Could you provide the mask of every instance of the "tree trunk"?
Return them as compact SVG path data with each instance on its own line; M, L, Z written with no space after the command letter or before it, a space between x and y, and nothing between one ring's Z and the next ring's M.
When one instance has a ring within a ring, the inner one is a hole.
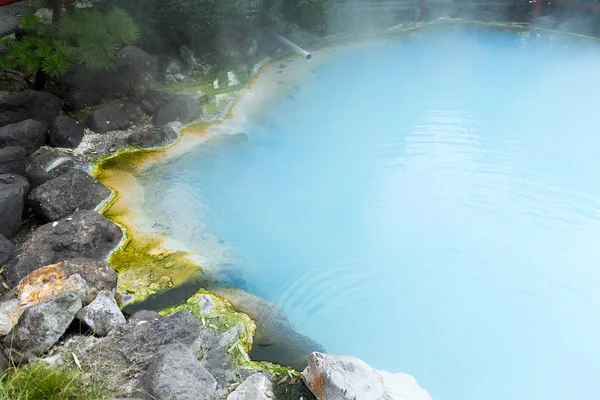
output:
M53 0L51 1L52 9L52 23L53 25L57 25L60 21L61 16L62 12L63 0Z
M47 80L47 75L43 72L44 71L38 70L35 75L34 84L34 89L40 91L44 91Z
M67 13L69 14L73 14L75 10L75 6L76 0L65 0L65 8Z

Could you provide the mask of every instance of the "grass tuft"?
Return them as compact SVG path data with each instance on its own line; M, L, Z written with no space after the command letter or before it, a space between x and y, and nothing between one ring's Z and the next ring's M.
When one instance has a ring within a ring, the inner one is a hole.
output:
M91 382L83 376L82 372L75 370L69 370L59 367L48 367L43 364L39 363L9 368L0 380L0 399L22 400L96 400L106 397L102 386Z

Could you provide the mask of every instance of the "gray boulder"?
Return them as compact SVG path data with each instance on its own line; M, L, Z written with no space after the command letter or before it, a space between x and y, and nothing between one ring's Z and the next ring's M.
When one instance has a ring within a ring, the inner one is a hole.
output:
M332 355L321 353L312 353L309 358L307 367L302 373L302 377L305 383L318 400L411 400L431 400L430 395L418 385L414 378L405 374L393 374L377 371L364 362L354 357Z
M47 92L27 90L26 91L4 98L0 102L0 127L29 119L37 120L49 124L61 113L64 103L61 99Z
M130 123L128 114L113 104L108 104L92 112L89 116L87 122L88 127L93 131L99 133L105 133L109 131L126 129Z
M35 120L29 119L23 121L4 126L0 128L0 147L11 146L19 146L25 149L26 153L30 154L45 144L47 136L48 124Z
M0 149L0 174L13 174L18 175L25 176L25 161L26 153L25 149L19 146L8 146Z
M179 312L160 319L151 321L141 324L129 323L113 328L106 337L78 340L69 345L67 356L72 358L71 351L75 354L83 365L90 364L94 365L95 374L102 377L104 383L117 393L131 393L131 388L143 386L140 382L152 363L163 348L174 345L179 345L193 351L193 345L200 333L200 323L190 312Z
M273 384L270 376L266 373L256 373L248 377L244 382L243 382L231 393L227 396L227 400L271 400L275 398L273 391Z
M78 210L93 210L111 195L111 191L94 178L85 172L76 169L72 169L67 172L43 184L32 190L29 196L30 205L36 214L46 221L54 221L66 217L74 212Z
M65 173L71 169L76 168L86 170L89 165L84 159L75 156L65 150L48 147L43 147L26 158L26 170L25 177L29 180L32 189L40 185Z
M23 278L33 271L47 265L66 260L70 260L78 258L89 258L97 261L104 260L122 239L122 231L117 225L95 212L84 210L80 210L61 220L43 225L29 238L18 255L4 267L2 275L9 286L14 286Z
M29 184L25 178L17 175L7 174L2 174L0 177L0 235L9 238L13 237L19 229L22 221L22 217L25 206L27 195L29 191Z
M6 337L3 343L10 358L17 363L31 360L49 350L61 337L74 319L77 312L81 307L81 301L78 295L72 292L67 292L27 309L21 316L13 329Z
M52 123L49 130L49 140L51 145L55 147L72 148L76 148L81 142L84 135L83 130L79 124L73 119L67 116L59 115Z
M179 131L178 126L173 124L168 124L162 127L151 127L134 133L127 138L127 143L132 146L147 148L164 147L174 143L179 137Z
M201 117L202 115L202 110L198 101L190 96L184 95L180 95L158 109L154 115L152 121L153 125L158 126L163 126L171 122L179 122L183 124L189 123Z
M97 296L90 304L80 310L76 315L79 320L88 326L99 336L105 336L116 326L124 325L126 321L117 304L111 291L103 290Z
M148 90L152 88L159 74L159 61L158 57L151 55L140 49L134 46L126 46L118 52L115 63L120 80L122 80L125 93L136 99L140 99L145 95Z
M215 379L198 361L189 349L180 345L174 345L162 349L156 358L151 364L142 381L142 387L148 394L150 399L194 400L214 400L217 396L217 383Z
M16 247L7 239L2 235L0 235L0 268L7 262L15 255L16 251Z

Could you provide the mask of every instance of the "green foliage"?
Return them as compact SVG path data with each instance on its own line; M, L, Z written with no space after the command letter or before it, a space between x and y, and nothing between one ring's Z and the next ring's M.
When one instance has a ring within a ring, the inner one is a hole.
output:
M39 18L33 15L26 15L22 18L20 27L24 33L23 37L16 39L6 38L0 43L7 48L7 55L0 60L0 71L20 74L31 86L43 84L46 77L57 79L74 64L82 64L93 69L110 69L113 65L117 52L125 45L134 43L139 37L139 29L130 17L121 9L115 9L105 14L92 10L79 10L72 14L63 16L58 26L43 24Z
M22 73L25 79L31 82L40 71L50 77L56 78L60 76L70 65L68 53L69 53L68 47L54 33L50 27L46 26L42 26L40 20L36 17L32 15L28 15L22 19L20 27L23 31L28 32L25 36L18 40L14 40L10 38L4 38L1 44L6 47L8 51L6 56L0 61L0 71L16 70Z
M20 367L10 368L0 380L0 399L23 400L94 400L106 397L102 387L88 382L80 372L59 368L47 367L42 364L33 364Z
M111 69L117 53L122 47L136 42L139 37L139 29L133 21L123 10L116 8L105 14L98 11L85 9L79 10L72 14L63 16L58 27L58 36L71 46L71 59L94 69Z
M326 31L327 27L327 22L334 10L334 2L331 0L264 0L261 12L264 23L281 31L296 30L306 31L314 33L322 33Z
M251 0L129 0L125 2L118 0L99 0L98 7L107 10L114 6L123 7L134 19L141 29L142 34L141 43L143 47L151 51L164 51L173 50L178 51L181 45L198 48L198 45L209 47L215 44L219 34L223 29L233 26L240 27L246 23Z

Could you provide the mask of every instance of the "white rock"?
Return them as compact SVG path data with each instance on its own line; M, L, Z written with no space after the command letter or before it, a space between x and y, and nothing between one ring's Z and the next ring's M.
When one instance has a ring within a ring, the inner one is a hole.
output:
M94 300L87 306L81 309L76 315L78 319L90 327L98 336L105 336L115 327L121 325L125 325L126 321L117 304L111 292L106 290L101 290Z
M231 393L227 396L227 400L270 400L274 399L273 386L269 375L265 373L257 373L250 376L243 382Z
M351 356L339 356L315 352L310 355L307 368L302 373L303 380L318 400L431 400L430 395L418 385L413 377L403 374L392 374L374 369L363 361Z

